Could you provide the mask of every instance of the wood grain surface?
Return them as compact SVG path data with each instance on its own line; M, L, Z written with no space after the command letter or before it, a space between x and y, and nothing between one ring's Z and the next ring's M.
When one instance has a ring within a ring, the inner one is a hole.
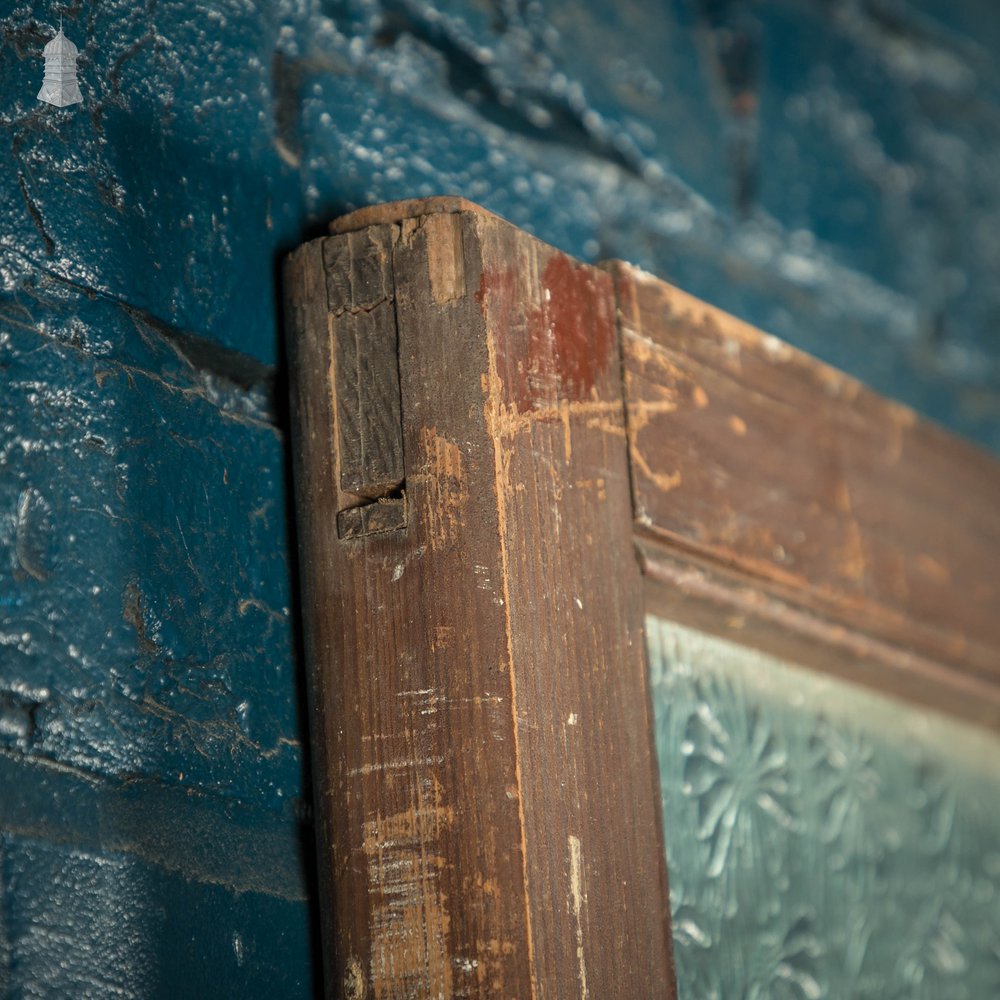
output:
M397 338L392 269L392 247L396 230L390 226L372 226L365 230L323 240L323 255L328 309L334 320L333 370L336 380L339 473L341 488L362 498L383 498L400 487L404 476L403 466Z
M668 584L653 599L682 613L677 565L701 566L715 582L701 594L711 605L728 589L729 618L757 620L755 643L797 633L807 662L818 658L874 685L1000 726L1000 584L1000 463L826 365L636 269L617 263L610 265L615 277L622 334L637 537L646 550L647 572ZM826 653L849 647L882 653L841 659ZM686 571L688 598L696 576Z
M358 998L492 997L548 999L673 997L668 902L642 634L642 581L634 553L620 359L610 275L576 263L493 216L458 205L443 211L409 205L398 215L382 210L374 224L389 231L398 355L405 524L378 531L337 532L338 515L363 519L380 504L344 487L339 342L351 313L330 304L328 241L314 241L294 253L286 270L296 430L296 490L303 564L303 603L310 670L328 995Z
M375 206L333 223L332 236L304 245L289 260L286 273L307 662L310 670L328 994L350 1000L430 997L583 998L671 997L674 993L666 877L642 627L646 610L988 725L1000 726L1000 630L995 569L1000 563L1000 464L827 366L627 265L584 266L460 198Z

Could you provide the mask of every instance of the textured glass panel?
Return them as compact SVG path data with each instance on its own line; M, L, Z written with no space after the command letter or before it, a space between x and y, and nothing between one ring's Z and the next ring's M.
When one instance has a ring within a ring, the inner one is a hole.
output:
M981 1000L1000 997L1000 740L992 734L658 619L647 620L680 1000L794 1000L870 998L880 1000Z

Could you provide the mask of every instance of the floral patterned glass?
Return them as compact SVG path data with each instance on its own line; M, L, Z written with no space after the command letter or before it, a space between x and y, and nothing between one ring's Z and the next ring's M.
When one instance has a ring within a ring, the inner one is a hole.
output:
M1000 998L1000 741L993 734L653 617L647 623L680 1000L952 1000Z

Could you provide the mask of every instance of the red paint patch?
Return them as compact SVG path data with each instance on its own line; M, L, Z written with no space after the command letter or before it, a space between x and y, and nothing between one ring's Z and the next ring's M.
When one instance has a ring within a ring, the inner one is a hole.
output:
M564 254L554 254L545 267L542 278L542 302L532 310L528 317L530 344L529 350L533 365L544 375L551 373L558 379L558 395L574 400L589 399L598 378L606 370L614 344L614 327L610 281L597 281L592 268L577 264Z
M495 271L483 270L475 298L484 317L487 317L487 305L493 314L493 319L502 331L508 329L510 322L515 293L514 273L510 267Z
M592 398L593 389L612 361L615 337L611 278L558 252L551 256L541 276L539 301L523 307L517 299L524 295L511 268L483 275L476 297L482 309L489 296L492 323L501 334L499 374L518 412L559 404L560 400L583 401Z

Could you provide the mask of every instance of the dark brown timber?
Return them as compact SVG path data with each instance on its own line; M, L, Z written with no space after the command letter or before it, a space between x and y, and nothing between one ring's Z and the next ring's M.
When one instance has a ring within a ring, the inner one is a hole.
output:
M392 226L373 226L363 231L336 236L323 240L323 260L326 279L327 307L334 319L333 370L335 374L340 482L341 488L362 498L386 497L401 486L404 475L403 466L397 336L392 267L392 247L396 231Z
M1000 726L1000 463L839 372L656 279L621 263L613 263L622 335L637 538L650 584L651 609L823 667L908 698L914 698L994 726Z
M497 997L525 1000L672 997L673 988L665 869L644 664L641 575L634 551L620 358L611 275L579 264L466 202L443 200L376 209L336 224L337 235L307 244L291 256L286 272L295 421L296 486L303 568L303 598L311 692L328 995L359 999ZM399 410L393 411L388 347L396 337Z
M1000 464L834 370L648 275L614 262L603 271L580 264L459 198L443 198L369 208L334 222L331 235L296 250L286 270L307 663L310 677L328 995L357 1000L482 997L540 1000L671 997L674 991L659 801L645 673L641 615L648 611L1000 728Z

